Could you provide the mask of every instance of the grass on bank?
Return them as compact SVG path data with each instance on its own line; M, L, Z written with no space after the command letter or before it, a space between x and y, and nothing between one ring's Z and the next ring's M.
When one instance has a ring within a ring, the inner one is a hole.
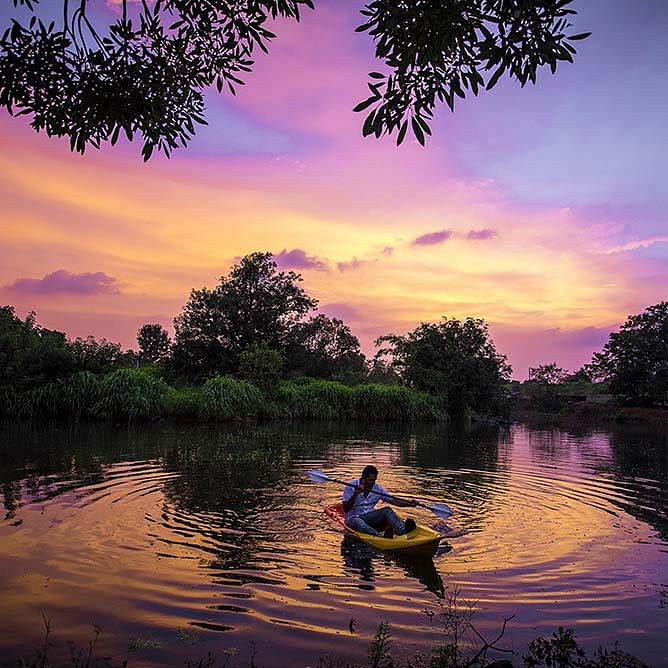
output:
M191 419L218 421L242 419L333 420L448 421L448 416L441 402L431 395L405 387L374 384L350 386L338 382L307 379L300 381L282 381L269 393L247 381L228 376L211 378L201 387L174 388L148 369L122 369L100 376L87 372L80 372L64 380L54 381L33 389L20 391L13 388L0 388L0 414L13 417L36 418L82 418L117 421L124 420Z

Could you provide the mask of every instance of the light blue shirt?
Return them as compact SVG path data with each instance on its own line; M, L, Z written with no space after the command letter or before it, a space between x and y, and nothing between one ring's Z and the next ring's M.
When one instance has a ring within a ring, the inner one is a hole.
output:
M387 497L382 497L381 494L387 494L385 488L376 482L366 497L362 491L357 496L351 509L345 513L345 521L374 510L375 505L383 498L387 501ZM342 492L342 500L344 503L352 498L356 489L350 485L360 486L360 479L350 480Z

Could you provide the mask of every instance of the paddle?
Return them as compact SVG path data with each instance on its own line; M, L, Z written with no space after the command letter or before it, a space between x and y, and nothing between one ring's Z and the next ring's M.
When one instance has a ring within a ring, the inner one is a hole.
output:
M425 508L439 517L446 519L453 513L451 509L446 503L438 503L428 504L420 501L416 501L416 505L420 507ZM307 474L311 481L319 483L328 482L334 482L346 486L356 487L356 485L332 478L327 474L319 470L308 470ZM382 497L391 499L406 500L393 495L373 492Z

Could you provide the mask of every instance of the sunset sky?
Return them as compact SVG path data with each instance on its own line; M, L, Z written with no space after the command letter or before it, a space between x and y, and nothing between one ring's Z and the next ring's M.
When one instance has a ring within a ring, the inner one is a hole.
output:
M668 60L668 5L661 0L579 0L574 32L593 31L591 39L579 43L575 65L561 65L555 77L542 71L537 86L525 89L505 80L492 91L460 103L454 114L441 109L425 149L410 140L397 149L393 141L361 138L363 116L350 111L366 94L366 73L377 68L368 36L355 33L361 2L324 0L298 24L280 23L269 56L263 56L237 96L211 94L208 99L208 122L188 149L142 164L137 143L73 156L66 143L33 133L24 117L13 119L0 110L0 303L13 304L21 316L35 309L40 323L75 337L91 334L136 347L135 332L146 321L170 326L193 287L213 286L239 256L259 249L274 252L280 265L303 273L306 290L319 299L322 311L345 319L370 354L376 337L386 332L400 333L445 316L486 318L498 349L508 355L516 378L525 378L528 366L554 361L573 370L589 359L626 317L668 297L668 188L666 184L668 83L663 69Z

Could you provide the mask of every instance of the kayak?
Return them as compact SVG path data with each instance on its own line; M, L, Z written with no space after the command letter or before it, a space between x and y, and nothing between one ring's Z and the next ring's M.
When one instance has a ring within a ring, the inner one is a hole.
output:
M324 512L348 533L381 550L390 551L406 555L433 555L436 551L440 541L446 537L428 527L418 524L413 531L403 535L397 535L392 539L364 533L351 528L345 524L345 516L343 505L339 503L325 508Z

